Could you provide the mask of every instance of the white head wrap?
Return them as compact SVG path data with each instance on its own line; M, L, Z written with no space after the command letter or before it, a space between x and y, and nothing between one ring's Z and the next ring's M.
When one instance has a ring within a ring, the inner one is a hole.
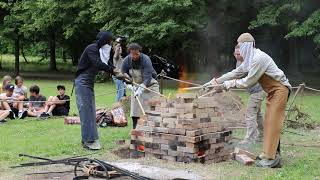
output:
M100 55L100 57L103 63L108 64L109 58L110 60L110 56L111 46L108 44L106 44L99 49Z
M248 71L249 71L252 61L254 53L254 42L241 42L243 43L239 43L240 49L240 54L243 58L244 59L243 64L245 70Z

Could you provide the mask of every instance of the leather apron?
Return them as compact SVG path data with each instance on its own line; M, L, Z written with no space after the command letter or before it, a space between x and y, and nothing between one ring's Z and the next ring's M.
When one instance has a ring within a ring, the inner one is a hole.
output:
M146 89L144 89L143 93L139 96L138 97L145 111L148 110L150 110L150 106L148 104L148 100L155 96L159 96L158 95ZM133 117L140 117L143 115L140 107L133 93L132 92L131 99L131 105L130 116ZM129 73L131 76L134 82L138 84L141 84L143 81L142 69L135 69L131 68L129 71ZM147 87L151 89L152 90L159 92L159 85L157 81L153 78L152 78L150 83ZM135 88L138 88L138 86L135 86Z
M266 106L264 122L264 132L263 151L266 156L271 159L275 159L275 157L280 138L281 131L285 117L285 111L286 105L288 98L289 93L289 89L278 81L277 81L270 77L264 74L258 81L263 88L267 95L266 102Z

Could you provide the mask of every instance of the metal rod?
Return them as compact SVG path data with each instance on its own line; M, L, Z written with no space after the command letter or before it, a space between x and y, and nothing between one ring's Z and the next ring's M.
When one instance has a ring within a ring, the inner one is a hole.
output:
M163 84L163 76L165 73L163 69L159 75L160 75L160 93L163 94L163 87L164 89Z
M218 91L215 89L211 91L209 91L209 92L198 97L198 98L202 98L210 94L215 93Z
M143 115L145 115L145 111L138 96L135 96L136 99L139 105Z
M217 87L221 87L222 85L223 84L219 84L215 85L212 85L204 87L200 85L200 86L195 87L183 88L183 90L195 90L204 88Z
M27 157L35 159L43 160L52 162L54 160L51 159L40 157L30 155L24 154L19 154L19 157Z
M201 86L201 84L194 83L182 80L177 79L163 75L163 77L167 78L171 80L177 81L183 83L192 85L197 86Z
M167 97L159 92L153 90L149 88L141 86L140 84L133 82L132 81L133 84L140 87L150 91L160 96L167 98Z

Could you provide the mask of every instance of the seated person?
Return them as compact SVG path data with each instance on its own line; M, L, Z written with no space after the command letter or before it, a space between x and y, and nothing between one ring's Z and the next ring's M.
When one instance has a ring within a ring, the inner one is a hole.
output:
M16 102L14 101L19 101L17 96L15 96L13 95L14 87L12 84L7 84L5 87L5 93L0 94L0 99L4 101L1 101L2 108L9 111L9 116L7 116L11 119L15 119L17 117L20 119L24 119L27 115L27 111L24 111L23 108L23 102Z
M9 110L0 110L0 124L2 124L8 121L5 120L5 118L7 118L9 116L10 112Z
M23 97L27 98L27 88L28 87L24 86L23 85L24 82L22 77L21 76L17 76L15 79L15 84L16 84L14 88L14 94L18 95L19 96L25 96Z
M23 82L24 82L22 77L21 76L17 76L15 79L15 84L17 85L15 85L13 93L14 97L17 97L19 101L24 101L25 99L26 97L27 99L27 87L23 86Z
M1 86L0 87L0 93L4 93L5 91L5 86L8 84L10 84L12 79L11 76L7 75L6 74L3 78L3 81Z
M44 112L39 116L42 118L46 118L53 115L54 116L68 116L70 107L70 97L67 95L65 95L65 86L61 85L58 85L57 88L59 94L56 96L51 96L49 97L45 107Z
M29 102L30 100L28 114L29 116L36 117L40 116L40 114L44 112L46 97L39 94L40 90L39 86L35 85L34 85L29 88L30 95ZM40 102L35 102L38 101Z

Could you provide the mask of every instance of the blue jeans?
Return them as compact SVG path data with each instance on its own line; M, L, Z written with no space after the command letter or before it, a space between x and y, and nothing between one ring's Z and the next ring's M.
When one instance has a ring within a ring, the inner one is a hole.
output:
M76 79L75 82L75 88L77 107L78 107L81 124L81 128L82 142L88 142L92 141L97 140L99 139L98 134L96 122L96 113L95 98L93 88L91 88L82 84L80 80Z
M125 96L125 86L122 80L119 80L114 77L116 76L112 76L114 83L115 81L117 93L116 98L116 102L119 102L122 97Z

